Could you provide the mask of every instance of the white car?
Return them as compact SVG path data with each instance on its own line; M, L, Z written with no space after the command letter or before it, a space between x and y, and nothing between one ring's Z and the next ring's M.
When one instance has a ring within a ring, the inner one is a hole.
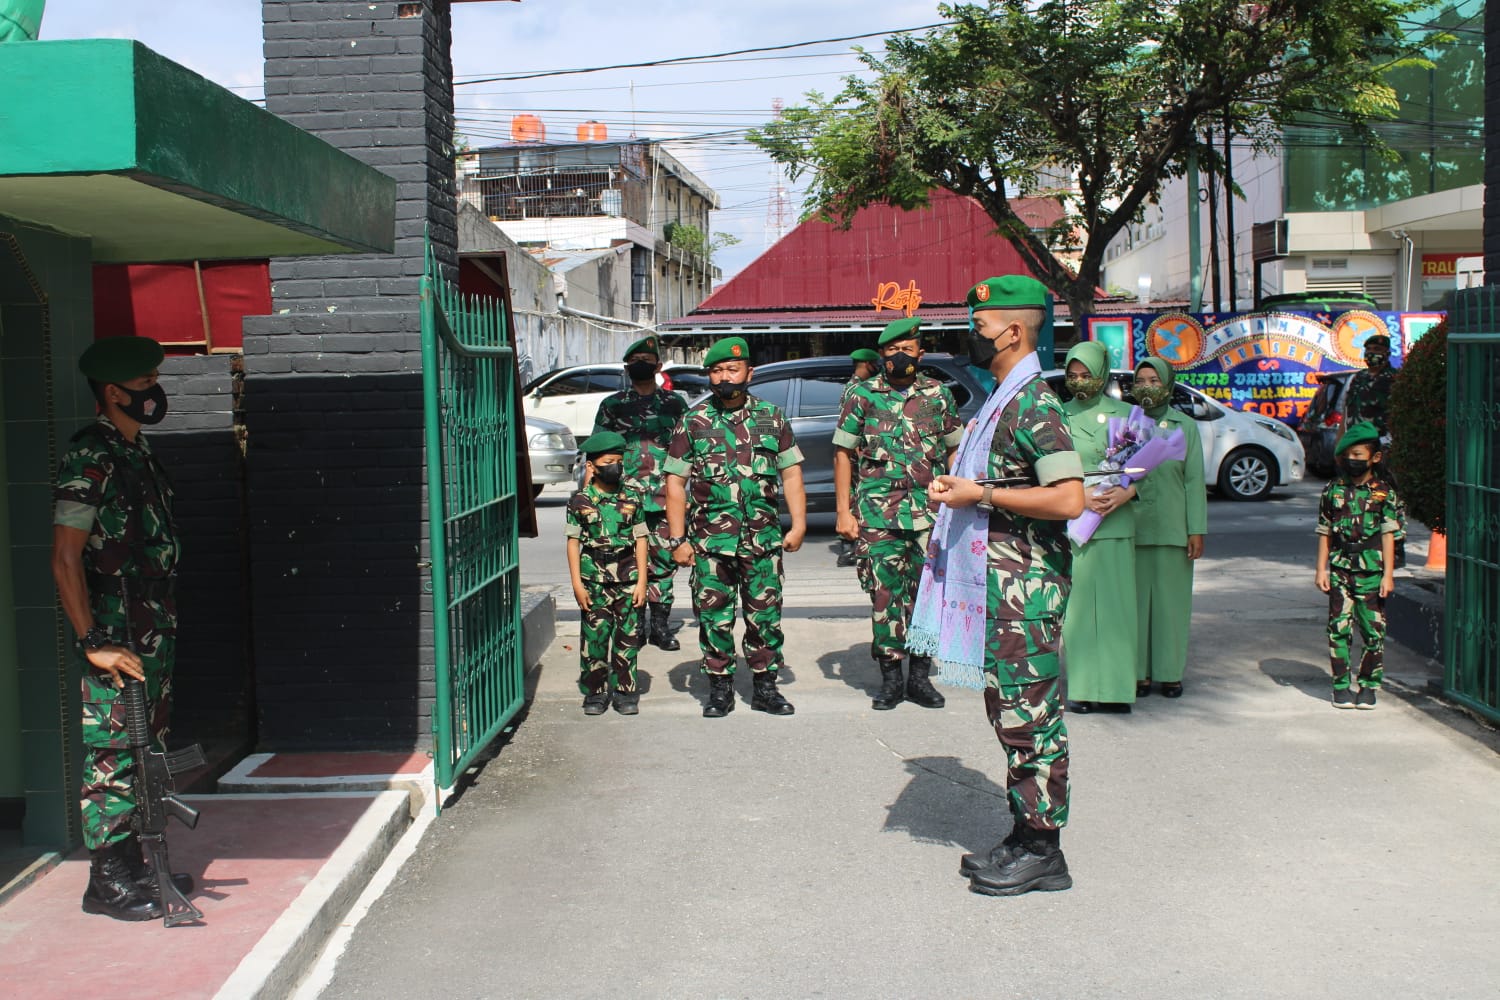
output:
M582 465L575 436L565 424L527 414L525 420L533 497L541 494L545 485L561 483L577 483Z
M538 377L525 387L523 406L526 413L565 424L578 439L586 438L592 432L599 405L608 396L629 387L623 362L576 366L554 370ZM700 388L706 390L707 382L701 367L677 363L665 366L664 373L672 382L672 388L687 397L697 395ZM658 382L666 381L658 374Z
M1305 473L1305 450L1295 431L1282 422L1259 415L1233 410L1191 387L1178 383L1174 385L1171 406L1192 417L1197 423L1204 454L1205 481L1211 486L1216 486L1225 498L1237 500L1259 500L1267 498L1275 487L1302 481ZM1110 395L1130 403L1135 402L1129 394L1134 372L1113 370ZM1045 374L1049 383L1064 399L1068 398L1063 371L1054 370Z

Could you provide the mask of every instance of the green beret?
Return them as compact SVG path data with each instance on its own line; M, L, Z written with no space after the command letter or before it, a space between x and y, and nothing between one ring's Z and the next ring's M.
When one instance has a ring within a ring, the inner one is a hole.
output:
M1372 421L1360 421L1348 427L1337 443L1336 454L1341 455L1350 448L1359 444L1372 444L1378 447L1380 436L1378 429Z
M867 348L861 348L850 353L850 360L857 362L863 362L880 365L882 358L875 350Z
M1390 347L1390 340L1389 336L1382 334L1375 334L1368 337L1365 341L1363 346L1365 350L1376 349L1383 349L1388 351Z
M121 383L147 375L158 368L164 357L164 351L160 344L151 338L127 336L105 338L95 342L82 353L78 364L79 370L88 379L101 383Z
M971 312L986 309L1047 309L1050 297L1047 287L1035 278L1023 275L1007 275L985 279L974 286L969 292L966 300Z
M644 338L632 344L625 352L622 360L627 360L636 353L647 352L659 358L660 354L657 338L653 335Z
M728 337L719 340L710 347L703 360L703 365L706 369L719 362L739 360L750 362L750 353L748 345L742 337Z
M878 346L882 347L892 342L921 337L921 320L914 317L895 321L886 326L878 340Z
M616 432L610 431L602 431L592 435L583 441L579 448L589 459L597 455L616 453L623 454L626 447L626 442L623 436Z

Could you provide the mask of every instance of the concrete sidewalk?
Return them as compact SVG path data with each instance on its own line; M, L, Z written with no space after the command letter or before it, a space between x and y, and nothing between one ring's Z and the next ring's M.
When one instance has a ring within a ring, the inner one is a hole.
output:
M956 872L961 852L988 847L1007 830L1000 752L975 692L950 691L946 710L870 711L878 676L867 656L868 620L835 612L860 596L827 593L824 608L790 609L784 691L798 708L794 718L771 718L740 705L726 720L704 720L690 628L681 653L643 652L649 687L638 718L582 716L576 689L576 625L560 625L526 723L438 824L354 934L323 997L1117 997L1493 997L1500 918L1492 877L1500 863L1500 775L1490 734L1421 695L1435 668L1398 647L1389 652L1390 687L1376 712L1338 712L1329 705L1323 613L1301 550L1283 560L1238 553L1221 533L1200 569L1191 665L1184 699L1145 698L1132 715L1071 717L1074 817L1063 841L1077 884L1068 892L999 900L970 894ZM1266 549L1247 534L1244 550Z

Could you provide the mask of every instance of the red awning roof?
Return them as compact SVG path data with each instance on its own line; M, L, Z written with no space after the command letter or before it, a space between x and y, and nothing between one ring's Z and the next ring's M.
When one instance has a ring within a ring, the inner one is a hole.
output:
M903 291L914 284L923 304L961 306L973 281L996 274L1032 273L1010 242L995 234L995 225L975 200L938 189L932 193L930 207L909 211L887 206L872 206L857 212L848 231L815 219L802 223L699 305L691 316L699 322L709 322L711 313L768 310L845 308L870 309L881 285L892 282ZM1049 226L1062 216L1061 206L1053 199L1027 199L1014 202L1021 217L1035 229Z

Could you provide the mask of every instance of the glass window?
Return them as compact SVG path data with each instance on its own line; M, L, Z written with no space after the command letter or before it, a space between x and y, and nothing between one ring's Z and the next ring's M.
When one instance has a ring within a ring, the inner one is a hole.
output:
M593 391L590 387L590 378L587 372L582 372L556 378L544 384L537 390L539 395L544 398L581 394Z
M842 396L848 380L843 378L826 377L803 379L798 412L799 417L833 416L840 414Z
M794 380L787 378L762 383L757 381L753 382L749 391L758 398L771 403L785 410L787 409L790 390Z
M625 388L625 375L623 370L611 369L593 369L589 374L589 392L617 392Z
M933 367L923 367L921 373L938 381L949 389L956 406L961 409L967 404L971 396L969 389L944 369Z

